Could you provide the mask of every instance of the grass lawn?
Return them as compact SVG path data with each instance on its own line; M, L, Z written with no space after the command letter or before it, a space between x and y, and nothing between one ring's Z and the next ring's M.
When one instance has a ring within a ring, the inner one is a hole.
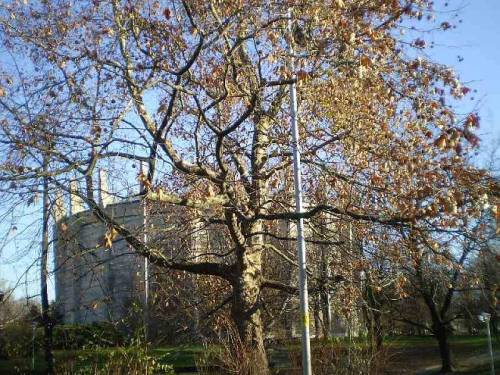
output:
M177 369L184 369L186 370L195 368L195 359L197 355L201 354L204 349L203 345L183 345L185 346L166 347L153 349L154 356L158 357L161 363L173 365Z
M439 371L440 360L436 340L429 336L398 336L385 338L384 345L389 366L388 374L435 374ZM489 365L487 351L487 338L482 336L456 336L451 338L451 347L458 375L489 375ZM152 349L151 353L160 363L173 365L176 370L185 373L195 373L195 358L203 352L204 347L200 345L184 345L186 346L164 347ZM67 363L72 361L79 366L85 366L90 357L103 364L113 349L101 349L96 351L55 351L56 363ZM44 365L41 355L35 358L35 371L31 372L31 359L27 358L8 361L0 360L0 374L10 375L19 374L42 374ZM292 344L273 347L269 352L271 362L278 367L286 367L290 357L290 353L300 353L300 343L290 343ZM331 345L332 349L342 352L347 348L347 340L340 339L326 345ZM494 341L494 350L496 354L496 368L500 374L500 345L499 341ZM316 348L325 348L325 341L312 341L313 353ZM82 361L78 358L88 358ZM280 373L286 373L285 369Z
M430 374L439 372L440 362L439 352L437 341L431 336L413 337L390 337L384 342L390 353L391 360L391 367L396 370L388 373L399 374L407 374L426 373ZM451 337L450 344L452 352L452 358L458 374L470 375L477 374L489 374L489 361L487 343L487 338L484 336L456 336ZM500 370L500 342L493 340L493 349L496 354L496 369Z

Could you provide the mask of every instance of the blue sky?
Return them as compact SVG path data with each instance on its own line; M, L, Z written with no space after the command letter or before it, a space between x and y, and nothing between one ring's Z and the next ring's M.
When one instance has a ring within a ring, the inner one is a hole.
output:
M459 16L452 23L457 25L457 29L451 29L444 32L437 32L425 38L435 41L435 47L426 51L433 60L452 66L459 74L462 81L469 82L467 86L477 90L474 101L468 100L459 105L464 113L477 107L481 120L481 127L479 132L483 139L484 151L493 144L495 138L500 143L500 0L481 0L457 1L449 0L450 6L442 9L446 12L438 14L438 19L454 18L456 6L460 7ZM28 255L18 262L12 262L16 247L10 245L0 256L0 278L13 285L34 260ZM27 288L23 287L16 291L16 295L38 294L37 268L33 267L27 280L34 280ZM484 160L484 156L479 154L479 160ZM439 0L435 2L443 5L444 1ZM33 246L38 246L37 241L33 241ZM35 221L36 217L31 216L30 220ZM53 286L51 285L51 293L53 296ZM458 55L464 60L459 61ZM460 24L459 19L463 20Z
M449 8L441 8L451 11L453 5L463 6L458 11L459 17L451 23L458 25L456 29L450 29L444 32L435 33L432 38L436 46L428 51L431 57L435 60L454 67L464 82L470 82L466 85L478 90L474 95L475 101L466 100L461 106L464 111L472 110L477 106L481 119L481 126L479 132L482 138L485 149L496 139L500 143L500 0L470 0L468 1L449 1ZM449 17L458 12L450 12ZM464 61L459 61L458 56L462 57ZM436 3L443 3L443 1L436 1ZM447 14L440 14L440 18ZM459 24L457 20L463 20Z

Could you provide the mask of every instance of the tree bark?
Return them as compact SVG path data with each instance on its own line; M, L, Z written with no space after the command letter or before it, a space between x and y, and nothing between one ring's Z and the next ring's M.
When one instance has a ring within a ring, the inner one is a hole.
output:
M440 324L435 330L435 336L438 342L439 346L440 355L442 364L441 373L449 373L453 371L452 365L451 352L449 343L448 330L444 325Z
M238 252L237 267L235 279L233 285L233 292L232 317L238 331L239 337L247 353L248 365L248 369L245 369L246 375L269 374L269 366L264 344L264 336L260 305L260 298L262 275L262 236L256 236L251 239L250 247L240 248Z
M320 304L322 312L323 318L323 334L325 338L331 337L332 333L332 319L328 281L330 278L330 268L328 262L328 250L327 246L323 245L321 247L321 275L323 279L323 283L325 287L320 291ZM326 223L322 222L320 228L321 233L324 234L325 227Z
M322 335L323 331L323 327L322 320L320 316L321 310L321 303L319 294L312 296L313 306L313 315L314 319L315 337L319 339Z
M374 311L373 313L374 325L374 338L376 351L379 352L382 350L383 342L383 334L382 319L382 315L380 311Z
M246 238L239 242L236 249L236 269L233 285L233 292L232 317L237 328L240 339L247 353L245 358L249 361L247 368L243 369L244 375L250 375L269 374L269 365L264 345L264 335L260 304L260 297L263 279L262 270L262 253L264 242L263 234L255 235L250 234L263 232L263 222L258 219L250 223L243 224L238 228L231 226L233 231L239 231ZM253 138L252 154L252 173L253 177L250 198L251 205L255 212L266 212L266 183L261 174L265 165L269 140L267 132L271 122L258 116L254 119L255 125L255 130Z
M371 349L374 353L378 352L382 349L383 341L382 313L381 311L382 305L380 301L380 297L375 294L373 287L370 284L366 286L365 295L367 306L363 309L366 321L366 324L370 340ZM370 274L366 272L368 282L370 283Z
M47 176L43 178L43 195L42 202L43 206L42 239L40 272L41 302L42 314L41 319L44 330L44 338L43 342L44 354L46 365L46 374L53 374L54 370L54 359L52 351L52 320L50 315L49 306L47 282L48 274L48 262L49 240L49 207L48 184ZM45 156L44 165L44 170L47 170L47 162Z

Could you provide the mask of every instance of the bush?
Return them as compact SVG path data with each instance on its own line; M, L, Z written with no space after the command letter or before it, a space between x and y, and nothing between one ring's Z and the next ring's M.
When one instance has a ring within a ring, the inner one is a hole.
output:
M23 321L17 321L5 325L0 332L0 358L7 359L31 357L33 341L33 328L30 322ZM37 329L35 336L35 348L39 347L43 335L44 334Z
M58 325L54 327L53 336L53 345L54 349L73 350L88 347L110 347L123 345L124 341L124 335L114 326L111 323L103 322L87 325Z
M205 349L195 358L196 366L199 374L206 375L218 374L223 375L237 374L242 375L253 375L261 373L258 362L255 357L254 351L245 344L240 338L236 328L232 322L228 319L223 319L220 326L224 328L224 334L219 336L214 345L205 345Z
M53 330L53 350L74 350L91 347L96 348L102 348L120 346L125 343L124 335L110 323L102 322L89 325L56 325ZM26 358L32 356L33 334L33 330L31 322L27 321L17 321L5 325L0 332L0 359ZM35 350L38 352L41 348L43 340L43 327L37 327L35 335Z
M358 342L350 342L331 340L325 340L325 343L316 343L311 349L312 365L314 369L314 373L318 375L374 375L386 373L384 366L387 360L387 355L386 351L374 352L370 349L368 343L362 340ZM301 365L302 360L300 348L289 351L289 355L292 369L286 374L302 374Z
M122 375L124 374L137 375L157 374L174 375L173 366L162 364L151 354L149 346L138 340L133 339L129 346L110 349L102 349L96 348L82 351L76 358L69 358L56 364L55 375Z

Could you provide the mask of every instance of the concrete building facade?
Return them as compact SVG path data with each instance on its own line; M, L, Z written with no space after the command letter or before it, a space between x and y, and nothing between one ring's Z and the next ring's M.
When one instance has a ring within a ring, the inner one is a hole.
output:
M119 321L129 313L133 304L143 304L146 298L147 262L133 251L124 239L118 237L109 249L102 245L107 229L90 211L81 211L59 221L56 226L54 248L56 305L64 323L81 324L104 321ZM143 207L140 200L109 204L105 209L106 213L133 232L142 233L144 228Z

